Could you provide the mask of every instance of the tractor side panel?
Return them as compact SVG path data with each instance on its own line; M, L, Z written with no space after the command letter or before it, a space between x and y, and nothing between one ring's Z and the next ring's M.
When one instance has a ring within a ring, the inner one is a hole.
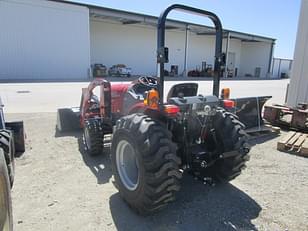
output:
M125 93L126 93L129 86L129 84L115 84L111 85L111 109L112 113L119 114L117 113L122 113L124 97Z

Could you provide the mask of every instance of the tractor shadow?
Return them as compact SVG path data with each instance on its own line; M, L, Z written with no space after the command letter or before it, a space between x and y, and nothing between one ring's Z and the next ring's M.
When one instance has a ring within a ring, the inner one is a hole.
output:
M114 223L118 231L127 230L138 230L142 231L147 230L231 230L258 230L251 221L259 216L259 214L262 209L255 201L242 191L231 184L219 185L215 187L204 185L200 182L195 180L189 175L185 175L183 179L181 191L177 194L177 201L171 204L163 210L151 216L143 217L136 214L132 211L120 197L119 193L112 195L110 199L110 208Z
M112 176L111 163L109 153L110 155L110 145L107 144L107 146L105 145L103 152L103 153L97 156L91 156L86 152L84 140L82 135L80 132L80 135L76 138L78 139L78 143L79 151L85 163L97 179L97 183L99 184L103 184L108 183L110 179Z
M107 144L104 148L104 149L103 153L97 156L91 156L87 154L84 141L82 132L81 130L66 132L59 132L56 128L55 137L61 137L70 136L76 138L78 143L78 150L83 160L86 165L97 179L97 183L99 184L103 184L108 183L111 177L112 177L112 173L110 159L109 155L110 153L110 145L108 142Z
M266 132L268 133L263 133L251 135L249 135L248 142L251 146L254 146L258 144L261 144L274 139L280 136L280 133L270 132Z

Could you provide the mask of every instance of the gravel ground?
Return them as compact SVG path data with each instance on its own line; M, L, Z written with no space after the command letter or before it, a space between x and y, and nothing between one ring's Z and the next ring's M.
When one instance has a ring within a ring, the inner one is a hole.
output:
M134 214L121 199L113 184L113 180L108 157L109 151L107 147L104 155L92 158L84 154L80 132L62 135L55 133L56 113L36 113L34 114L8 114L7 119L24 119L27 136L27 151L16 162L16 176L13 191L13 202L15 230L29 231L40 230L186 230L308 230L308 159L276 151L277 137L267 137L259 138L253 141L254 146L251 152L251 159L246 170L236 179L229 184L212 187L195 180L189 175L184 177L181 191L179 192L177 201L158 214L144 218Z

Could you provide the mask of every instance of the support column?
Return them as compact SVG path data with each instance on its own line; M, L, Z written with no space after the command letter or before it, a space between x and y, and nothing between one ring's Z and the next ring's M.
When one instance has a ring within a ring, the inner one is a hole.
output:
M278 80L280 77L280 73L281 75L280 71L281 73L281 63L282 59L279 59L279 63L278 72Z
M184 56L184 67L183 76L187 77L187 64L188 52L188 48L189 32L189 27L190 26L186 25L185 32L185 41Z
M225 54L226 52L225 56L226 54L226 61L225 68L224 77L227 78L227 74L228 74L227 70L228 66L228 54L229 50L230 36L230 32L228 32L227 36L226 47Z
M269 75L271 72L271 66L273 65L272 60L273 62L273 55L275 42L272 42L271 46L270 55L269 53L269 58L268 73L269 77L271 76ZM273 76L273 71L272 74Z

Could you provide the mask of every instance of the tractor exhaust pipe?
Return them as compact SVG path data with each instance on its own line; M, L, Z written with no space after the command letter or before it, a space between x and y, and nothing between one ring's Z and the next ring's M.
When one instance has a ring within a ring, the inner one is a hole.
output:
M214 69L213 90L213 95L219 96L220 74L221 70L221 66L223 66L225 61L222 52L222 42L223 36L222 25L220 20L217 15L211 12L179 4L174 4L165 9L161 14L158 20L157 33L157 51L158 75L160 79L158 88L159 92L159 102L161 106L163 104L164 96L164 64L168 62L168 50L165 46L165 24L168 14L173 10L178 10L207 17L211 19L215 26L216 32L215 57Z

